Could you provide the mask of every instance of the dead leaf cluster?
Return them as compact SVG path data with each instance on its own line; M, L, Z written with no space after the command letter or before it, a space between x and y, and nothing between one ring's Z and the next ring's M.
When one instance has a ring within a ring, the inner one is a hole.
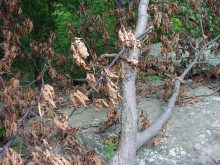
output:
M3 123L6 130L6 137L9 138L15 134L17 128L17 124L21 115L25 113L27 109L36 103L36 95L37 93L35 89L27 88L24 89L20 87L18 78L17 77L13 77L10 81L3 85L5 87L1 89L0 94L0 101L4 103L5 107L2 111L1 117L5 118L4 119Z
M86 60L89 55L88 50L87 52L87 47L85 45L80 39L81 38L75 38L75 42L73 44L72 42L71 49L72 50L74 54L73 53L73 58L79 66L81 66L83 69L88 70L89 70L89 66L86 62L85 60Z
M132 31L130 30L127 31L124 27L122 30L121 28L118 32L119 40L121 43L125 48L129 48L133 50L138 49L136 48L141 48L141 44L140 41L137 40L134 35Z
M79 90L75 90L77 91L72 91L70 95L70 99L72 103L76 108L80 106L87 107L87 101L89 101L89 99L84 93Z
M4 158L2 159L4 160L0 160L0 164L5 165L19 165L17 164L21 165L25 165L26 164L24 160L21 158L20 154L19 154L15 151L13 149L9 148L10 149L6 149L5 155L6 154Z
M41 92L42 96L40 102L38 102L38 110L41 117L45 115L46 114L52 115L54 113L53 110L53 109L57 107L56 106L54 100L55 95L54 90L54 88L48 84L44 84L41 90Z
M165 89L163 96L163 100L167 101L171 96L173 92L173 85L174 87L173 80L171 79L169 79L165 81L164 86L164 91Z
M140 116L139 120L140 122L141 130L143 130L147 129L150 125L150 120L146 113L142 110Z

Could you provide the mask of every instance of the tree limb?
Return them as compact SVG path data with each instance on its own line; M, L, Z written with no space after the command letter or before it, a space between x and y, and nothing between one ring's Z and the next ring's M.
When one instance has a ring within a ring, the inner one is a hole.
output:
M152 138L160 131L164 124L168 121L172 114L172 111L174 107L177 100L180 88L181 82L192 68L197 62L197 61L202 53L203 53L204 49L210 45L214 42L220 39L220 36L218 36L207 44L197 53L196 57L193 62L189 65L179 78L180 79L176 79L175 84L174 90L173 94L168 103L168 104L163 113L150 127L143 131L137 134L137 142L138 148L144 144L146 142Z
M124 78L122 83L123 93L123 109L121 113L121 134L119 147L116 153L111 160L110 164L113 165L131 165L135 164L135 159L137 146L136 142L137 126L137 116L136 95L136 89L135 84L137 72L137 70L133 70L128 64L125 64L126 72L126 74ZM139 4L138 11L138 19L135 32L134 33L136 39L137 39L146 31L147 23L147 10L149 2L149 0L141 0ZM134 49L136 50L130 50L126 57L132 58L137 60L140 55L140 50L138 49Z

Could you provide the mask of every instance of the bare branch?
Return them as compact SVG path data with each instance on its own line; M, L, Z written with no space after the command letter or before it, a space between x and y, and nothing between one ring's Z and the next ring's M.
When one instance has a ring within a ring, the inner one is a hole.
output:
M190 36L188 39L190 44L190 45L195 52L198 52L200 50L196 49L192 44Z
M119 54L114 53L112 54L104 54L99 57L108 58L112 58L117 56Z
M182 81L184 78L196 63L200 56L202 54L206 47L207 47L216 41L219 40L220 36L217 37L208 43L204 46L203 47L197 54L195 59L194 60L189 66L183 73L181 76Z
M168 121L172 114L172 111L174 107L178 97L181 82L192 68L197 62L197 61L202 53L203 53L204 49L219 39L220 39L220 36L218 36L203 47L197 54L195 59L194 60L187 68L177 80L176 78L174 90L173 94L168 103L168 104L163 113L151 126L142 132L138 133L137 136L137 143L138 147L142 146L143 144L152 138L160 131L164 124Z

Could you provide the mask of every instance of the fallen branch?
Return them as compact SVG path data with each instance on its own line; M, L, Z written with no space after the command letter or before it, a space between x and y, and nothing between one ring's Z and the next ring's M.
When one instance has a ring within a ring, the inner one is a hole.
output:
M114 53L112 54L104 54L99 57L106 58L112 58L117 56L119 54Z
M168 104L163 113L150 127L143 131L139 133L137 133L137 139L136 137L138 148L141 146L156 135L162 128L164 125L170 118L172 114L172 111L176 103L179 93L181 83L184 79L185 77L192 68L197 62L197 61L202 53L203 53L204 49L214 42L220 39L220 36L218 36L207 44L197 53L196 57L193 62L189 65L179 78L176 79L175 84L174 90L173 94L168 103Z
M14 134L3 147L3 149L4 150L0 151L0 159L2 158L3 160L6 155L6 152L9 147L13 144L16 139L18 132L18 131L21 127L25 123L26 119L31 111L33 109L37 106L36 105L32 105L31 107L26 110L26 111L17 125L16 130ZM46 65L41 72L40 77L41 77L42 85L42 86L44 85L44 81L43 76L47 69ZM37 103L40 101L42 93L42 91L41 91L40 95L37 101Z
M190 101L191 99L195 98L204 97L211 96L218 92L219 92L220 88L219 86L218 88L213 91L209 94L204 94L191 96L189 97L185 97L184 100L188 100L183 102L186 103Z
M5 155L7 150L13 143L16 139L18 132L19 129L25 121L27 117L30 112L34 107L33 105L32 107L27 110L23 116L20 122L18 123L17 128L14 134L3 147L3 149L4 150L0 151L0 159L5 157L7 155Z
M119 147L115 154L112 158L110 162L111 165L131 165L135 164L135 159L137 148L136 138L137 136L137 118L136 85L136 79L137 71L136 69L132 69L128 64L125 64L125 69L126 73L122 81L123 108L121 114L120 123L121 121L121 131L120 138ZM139 1L138 12L138 17L134 35L136 39L140 38L141 36L146 30L148 19L148 15L147 10L149 2L149 0L141 0ZM135 49L133 50L129 50L127 55L126 56L133 59L138 60L138 59L140 55L140 49Z

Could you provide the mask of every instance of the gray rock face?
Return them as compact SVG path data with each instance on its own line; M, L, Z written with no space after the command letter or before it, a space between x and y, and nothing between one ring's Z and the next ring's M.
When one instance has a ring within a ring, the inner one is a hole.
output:
M73 114L70 120L70 124L74 126L85 126L91 124L98 124L102 122L107 120L106 114L107 112L107 110L103 108L99 110L101 111L99 112L95 112L94 108L90 107L86 108L79 108L79 110ZM68 108L61 111L64 112L65 115L69 115L72 111L72 109Z
M207 87L203 86L199 86L199 87L192 89L188 88L190 89L187 89L187 97L200 96L207 95L211 95L213 92L213 90L212 90Z
M160 132L156 138L164 140L164 144L155 147L152 144L153 139L137 151L137 165L209 165L220 165L220 96L209 96L204 98L205 101L191 105L191 104L180 107L177 106L174 110L172 118L169 121L164 128L165 132ZM106 156L106 149L103 143L104 138L108 136L114 136L116 131L120 127L115 126L114 128L102 134L96 132L95 128L85 130L79 134L79 139L86 148L95 148L98 154L106 160L109 160ZM142 98L138 103L138 111L144 110L149 116L151 121L158 117L163 111L164 107L167 103L163 102L159 98ZM96 112L91 109L89 109L75 115L71 119L71 125L78 125L78 121L81 121L79 125L85 125L106 120L106 111ZM213 92L212 90L205 87L201 87L187 90L187 96L209 94ZM93 116L92 120L84 116Z
M144 161L145 164L152 165L158 164L159 165L174 165L178 164L183 165L206 165L219 164L220 154L219 146L220 142L220 102L214 101L208 101L194 105L189 105L182 107L177 107L171 119L167 124L165 129L168 136L163 138L165 141L165 143L159 147L154 147L149 144L138 151L137 160L138 160L137 165Z
M220 62L219 53L217 56L212 54L210 48L212 46L209 46L205 51L204 49L204 54L206 58L208 64L212 66L215 66L219 64ZM149 58L150 57L154 59L158 57L161 57L164 61L165 59L160 56L162 48L162 43L156 43L151 45L151 50L149 54ZM168 55L168 57L173 57L171 58L175 59L175 52L169 52ZM189 56L189 53L187 52L182 56L185 58ZM175 61L175 62L178 66L178 63L181 61Z

